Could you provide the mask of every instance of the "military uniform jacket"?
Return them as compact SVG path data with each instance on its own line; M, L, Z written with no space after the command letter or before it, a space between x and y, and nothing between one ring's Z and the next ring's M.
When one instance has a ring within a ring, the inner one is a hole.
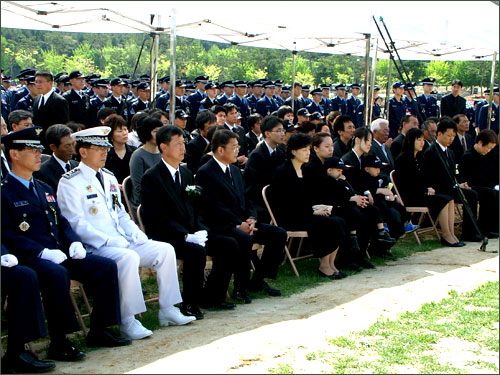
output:
M389 101L388 105L389 107L388 111L389 115L389 128L390 132L389 136L394 139L397 135L400 127L401 118L406 114L406 105L403 100L399 101L393 96Z
M408 112L412 115L418 118L417 110L416 111L415 106L411 99L409 97L405 96L404 98L403 96L403 102L405 103L407 110L407 114ZM418 109L418 100L417 102L417 107Z
M357 115L359 105L361 105L361 100L353 96L350 96L347 100L347 115L350 116L356 128L360 127L362 125L359 123L359 119Z
M284 104L284 100L280 96L274 95L273 94L273 99L275 100L278 105L278 108L282 106Z
M175 102L175 110L181 109L185 111L188 115L191 115L191 108L189 103L185 97L177 97L176 95ZM166 111L170 112L170 100L167 104L166 109Z
M102 106L103 100L102 100L96 95L90 99L91 114L90 125L92 127L97 126L101 125L100 124L97 119L97 114L100 109Z
M73 89L63 94L63 96L68 102L69 106L69 110L70 120L79 123L83 124L87 126L91 123L91 118L90 99L88 95L84 93L80 98L80 95Z
M200 111L204 109L210 109L213 105L217 104L215 102L215 100L211 100L207 95L202 101L201 99L199 110Z
M347 109L347 105L346 100L338 96L337 96L331 101L332 103L332 110L335 111L339 111L343 114L341 115L348 115Z
M131 102L130 116L131 115L132 116L139 112L146 110L149 108L149 101L146 103L143 102L143 101L138 98L137 98Z
M428 119L430 117L439 117L439 107L437 103L437 99L433 96L429 96L429 98L426 98L424 94L422 94L417 97L417 100L421 107L424 114L424 119Z
M306 108L308 104L309 105L312 101L312 99L310 98L304 98L302 95L299 99L302 103L302 108Z
M157 96L155 107L157 108L165 111L170 98L170 92L165 92L167 93L161 94L158 98Z
M10 97L10 109L15 108L16 105L19 100L25 96L29 94L29 90L26 86L22 86L14 91L13 92Z
M492 102L492 109L491 116L490 129L494 131L499 135L499 106ZM481 131L487 128L487 123L489 104L486 104L481 107L478 119L478 126Z
M487 102L489 101L483 100L477 104L475 109L474 112L474 120L477 128L479 125L479 115L481 107L489 103Z
M27 95L19 100L16 105L15 110L25 110L31 112L33 112L33 108L34 100L30 94Z
M185 190L187 186L194 185L193 174L185 167L179 166L181 186L176 185L168 169L163 160L162 160L146 171L142 179L141 198L142 205L141 210L146 232L152 239L165 242L184 240L186 234L193 233L199 230L207 230L208 228L201 224L200 218L193 204L192 197L189 197Z
M256 112L256 105L260 98L258 98L253 94L246 98L249 105L251 109L251 112L254 113Z
M279 109L278 105L275 100L269 97L265 96L264 97L257 101L257 103L255 109L257 113L258 113L263 117L269 115L273 112Z
M130 105L122 96L120 103L113 95L111 95L102 102L101 108L105 107L114 109L117 113L118 114L122 116L128 124L129 119Z
M130 242L134 233L140 230L125 210L121 200L121 196L118 182L113 174L102 167L101 172L104 182L104 191L96 176L96 172L81 162L78 167L64 174L60 180L57 194L62 213L66 216L74 231L79 235L85 244L97 249L105 245L109 238L115 236L122 236Z
M186 99L189 103L190 104L193 115L195 117L199 110L201 102L207 95L198 90L193 94L191 95Z
M66 219L62 214L57 203L55 193L49 185L34 179L34 184L37 192L38 198L13 176L9 174L2 182L1 192L2 212L2 243L6 245L10 252L15 255L22 261L29 261L38 256L43 249L58 249L68 254L68 250L71 243L81 241L75 233Z
M217 97L215 101L216 103L217 104L222 106L223 105L229 100L229 97L224 93L223 93L218 96Z
M7 121L10 111L11 91L6 90L3 86L0 86L1 88L1 111L2 117Z
M354 123L356 128L363 126L365 126L363 111L364 111L364 103L361 103L357 108L355 117L356 121L353 120ZM376 119L381 117L381 110L380 106L376 103L375 103L372 108L372 121Z
M227 102L235 104L238 108L238 110L242 117L243 117L242 121L242 125L245 129L246 127L246 120L248 116L249 116L251 112L251 108L247 100L247 99L239 97L238 95L234 94Z
M312 102L306 106L306 108L310 114L315 113L313 112L318 112L322 114L323 115L325 115L324 111L323 113L323 109L320 105L316 104L314 101Z

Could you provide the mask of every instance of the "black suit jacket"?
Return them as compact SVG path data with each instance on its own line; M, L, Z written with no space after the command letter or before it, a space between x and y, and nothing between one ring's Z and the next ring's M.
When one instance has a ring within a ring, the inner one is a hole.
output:
M343 173L347 180L354 190L356 194L363 195L364 190L362 185L361 172L362 172L360 163L356 155L352 149L351 151L344 155L342 158L345 164L352 166L352 168L347 169L343 171Z
M373 141L369 153L371 155L377 156L383 162L390 164L384 168L380 168L380 175L390 180L389 176L391 171L395 168L395 162L391 151L384 143L381 147L377 142ZM382 150L383 146L387 154L387 158Z
M224 232L239 225L250 217L257 217L257 214L252 204L247 198L245 191L245 186L242 174L239 168L231 164L229 167L234 182L233 186L220 167L214 158L199 168L195 181L203 188L200 203L201 201L202 215L209 228L218 233Z
M37 96L34 101L33 108L33 123L37 126L41 126L44 131L51 125L56 124L66 124L70 119L68 102L60 95L55 92L53 92L42 108L38 109L42 95Z
M464 150L460 142L458 134L457 134L455 138L449 148L452 149L455 155L457 164L459 164L462 162L462 158L464 154ZM473 138L470 134L466 133L465 134L465 140L467 149L466 151L470 149L474 144L474 142Z
M52 155L46 162L42 163L40 170L33 173L34 177L48 184L57 192L58 183L62 175L66 172ZM78 162L71 160L69 162L72 169L78 166Z
M256 147L259 141L258 138L254 132L250 130L247 134L246 132L246 148L248 153L250 154Z
M466 99L460 96L454 97L451 93L441 98L441 116L448 116L452 117L457 114L466 114Z
M436 193L445 194L453 196L453 183L449 176L447 170L454 176L456 175L455 171L456 161L453 151L448 147L448 159L437 142L434 142L426 151L424 154L424 171L427 177L430 186L431 186L435 189ZM441 162L438 152L442 155L446 165Z
M209 144L207 144L203 136L197 135L187 143L186 148L186 152L184 160L187 164L187 166L193 174L196 174L200 165L200 161L203 155L209 151L210 151Z
M481 155L472 147L464 153L462 161L459 165L459 171L461 178L468 182L469 186L474 187L485 187L494 188L494 186L499 184L498 173L498 160L493 157L492 151L486 155Z
M233 126L233 132L235 132L238 136L238 141L240 148L238 156L239 156L243 155L248 156L248 154L246 144L246 140L245 131L243 127L239 126L235 126L234 128ZM230 131L232 131L231 130L227 124L224 124L224 128Z
M67 100L69 107L69 112L70 120L76 122L81 123L87 126L91 124L91 112L90 99L88 95L84 93L81 98L75 91L76 90L72 89L62 95Z
M185 166L179 166L180 176L182 188L179 189L162 159L161 161L146 171L141 181L141 214L147 235L153 239L164 242L168 242L184 240L186 234L193 233L199 230L207 229L201 222L193 204L192 197L188 197L187 193L185 190L188 185L194 185L193 174Z
M286 157L282 150L278 148L274 151L276 155L272 160L267 146L264 141L251 153L245 166L244 176L247 196L254 204L263 210L267 211L262 198L262 188L270 183L274 173L277 167L284 163Z
M400 133L392 142L390 147L390 151L391 151L393 157L397 158L399 155L402 149L405 137L406 136L402 133ZM373 143L372 146L373 148Z

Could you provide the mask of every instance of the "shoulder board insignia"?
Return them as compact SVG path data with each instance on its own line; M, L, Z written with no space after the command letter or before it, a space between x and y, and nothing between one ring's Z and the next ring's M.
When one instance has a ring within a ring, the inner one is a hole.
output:
M105 168L101 168L101 170L113 176L114 176L114 173L109 170Z
M67 179L70 179L74 177L80 173L81 173L81 170L77 167L63 174L63 177Z

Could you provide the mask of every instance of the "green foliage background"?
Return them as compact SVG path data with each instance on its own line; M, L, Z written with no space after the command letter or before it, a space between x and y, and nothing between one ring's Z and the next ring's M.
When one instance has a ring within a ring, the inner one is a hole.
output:
M54 73L79 69L85 74L92 73L99 73L106 77L112 77L126 73L133 73L143 42L144 46L135 76L149 72L150 58L149 54L150 44L149 36L141 34L103 34L56 32L1 28L1 65L7 75L15 76L22 69L34 66L38 68L48 69ZM178 37L176 49L177 59L177 75L181 78L191 79L198 75L205 74L218 81L233 79L253 80L261 78L292 80L292 57L289 51L236 46ZM355 56L331 55L311 53L299 53L296 62L296 80L306 84L364 82L364 58ZM489 83L491 68L491 61L406 61L405 65L412 80L417 81L426 76L436 77L438 85L446 87L451 80L458 78L464 83L465 88L470 89L474 86L486 87ZM169 74L169 35L161 35L160 40L158 69L160 76ZM378 60L377 65L377 85L384 87L387 82L388 60ZM398 80L397 73L393 67L392 72L392 81ZM498 83L498 69L496 75Z

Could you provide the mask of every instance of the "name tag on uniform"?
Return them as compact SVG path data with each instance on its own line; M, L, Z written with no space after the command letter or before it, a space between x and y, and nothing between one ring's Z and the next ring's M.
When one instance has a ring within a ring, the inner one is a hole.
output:
M98 195L96 194L93 194L85 196L88 198L86 199L90 199L97 198Z
M14 206L16 207L20 207L29 205L29 202L27 201L17 201L19 202L14 202Z

